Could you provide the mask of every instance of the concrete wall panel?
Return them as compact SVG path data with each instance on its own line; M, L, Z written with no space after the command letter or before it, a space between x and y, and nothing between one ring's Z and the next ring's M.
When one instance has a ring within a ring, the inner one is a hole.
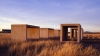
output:
M26 40L26 25L24 24L22 25L11 25L11 38L17 40Z
M27 39L39 39L39 28L27 28Z
M40 38L48 38L48 28L40 28Z
M54 30L53 29L49 29L49 38L54 38Z

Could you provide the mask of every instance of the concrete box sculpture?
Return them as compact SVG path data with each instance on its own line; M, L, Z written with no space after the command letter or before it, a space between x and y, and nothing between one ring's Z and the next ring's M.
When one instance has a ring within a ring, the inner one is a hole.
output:
M63 41L67 41L68 39L68 28L77 28L78 30L77 43L80 43L81 39L81 25L79 24L61 24L60 28L61 26L60 30L61 28L60 39L61 43Z
M77 38L77 28L71 28L70 31L71 35L70 33L70 39L73 38Z
M29 39L39 39L39 27L38 26L34 26L25 24L12 24L11 27L11 36L12 34L11 38L17 40L21 40L25 41Z
M54 29L48 28L40 28L40 39L45 39L54 38Z

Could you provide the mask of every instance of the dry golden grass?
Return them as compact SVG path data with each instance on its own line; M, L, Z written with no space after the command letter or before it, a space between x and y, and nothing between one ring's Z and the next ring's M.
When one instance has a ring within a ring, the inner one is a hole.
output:
M61 42L50 40L46 41L46 40L41 41L27 42L20 42L12 40L9 38L0 38L0 56L99 56L100 55L99 51L96 50L98 49L96 49L91 46L83 48L83 45L81 44L76 44L72 42L67 42L63 44L59 43Z

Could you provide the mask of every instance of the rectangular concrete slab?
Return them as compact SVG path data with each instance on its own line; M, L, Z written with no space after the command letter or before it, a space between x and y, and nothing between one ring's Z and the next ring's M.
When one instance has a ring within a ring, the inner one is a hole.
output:
M39 35L40 35L39 31L40 31L38 27L37 28L35 27L31 28L33 27L29 28L27 28L27 39L39 39Z
M40 38L46 38L46 40L49 36L49 35L48 32L49 34L48 30L50 29L46 28L40 28Z
M12 39L25 41L29 39L39 39L39 27L38 26L34 26L25 24L12 24L11 27L11 37Z
M49 29L48 33L49 31L49 38L54 38L54 29Z
M18 24L18 25L16 24L12 24L11 27L11 38L15 40L21 40L25 41L26 39L26 31L27 33L26 28L26 24Z

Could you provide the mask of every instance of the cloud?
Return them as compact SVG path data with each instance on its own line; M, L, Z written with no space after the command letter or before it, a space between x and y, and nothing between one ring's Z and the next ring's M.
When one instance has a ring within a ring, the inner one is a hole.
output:
M4 20L9 22L10 23L25 23L19 20L17 20L13 18L10 18L6 17L8 18L4 17L0 17L0 20Z
M3 29L9 28L10 29L11 28L11 24L27 24L23 21L17 20L13 18L1 17L0 18L0 22L1 20L0 25L1 30L2 29L5 28Z

